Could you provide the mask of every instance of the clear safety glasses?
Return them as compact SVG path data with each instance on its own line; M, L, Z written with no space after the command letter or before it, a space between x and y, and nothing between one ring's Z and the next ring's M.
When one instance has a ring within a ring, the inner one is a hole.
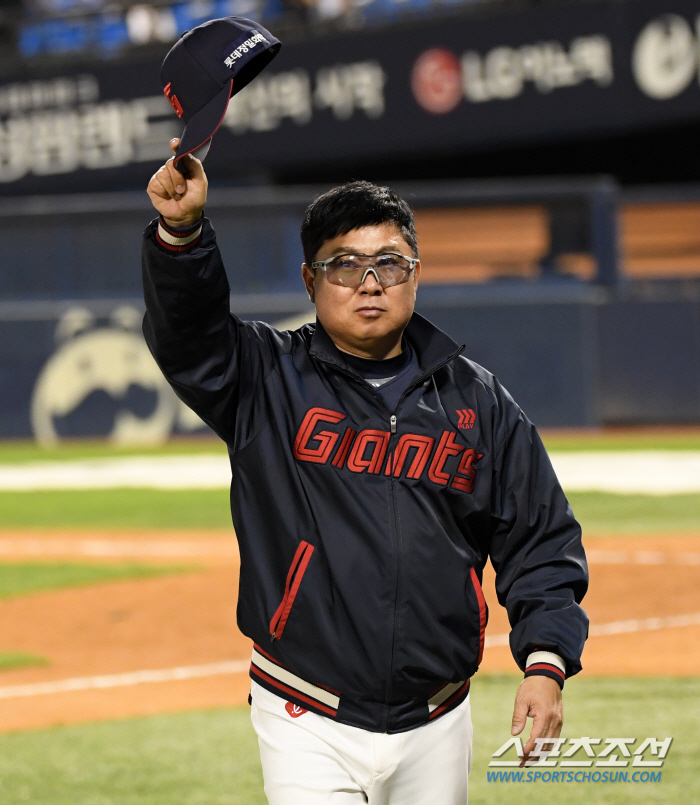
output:
M357 288L363 284L369 272L373 273L378 283L384 288L405 283L419 261L416 259L393 253L384 253L376 255L343 254L321 261L312 262L311 266L314 270L318 269L323 270L329 283L350 288Z

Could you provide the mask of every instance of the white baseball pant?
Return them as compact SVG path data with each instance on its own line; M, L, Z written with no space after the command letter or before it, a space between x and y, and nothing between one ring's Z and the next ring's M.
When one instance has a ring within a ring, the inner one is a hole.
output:
M471 770L473 730L469 696L455 709L433 721L408 731L394 734L372 732L340 723L308 711L296 715L300 710L251 680L251 720L258 736L264 780L264 789L270 805L437 805L466 805L468 796L468 775Z

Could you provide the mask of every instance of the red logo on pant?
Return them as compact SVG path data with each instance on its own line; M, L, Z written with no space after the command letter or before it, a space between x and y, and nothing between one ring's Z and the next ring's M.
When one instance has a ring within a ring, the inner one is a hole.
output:
M292 718L296 718L309 711L291 702L287 702L285 705L285 709Z

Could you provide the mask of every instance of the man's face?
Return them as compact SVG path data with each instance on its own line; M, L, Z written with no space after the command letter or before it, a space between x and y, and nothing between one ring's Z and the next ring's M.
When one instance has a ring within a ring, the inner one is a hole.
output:
M405 283L384 288L380 285L373 272L368 272L363 284L354 289L329 283L323 270L314 271L306 263L302 267L302 273L307 290L316 307L318 319L340 350L362 357L380 359L392 357L400 353L402 333L413 313L420 270L419 262ZM342 254L374 255L389 252L412 256L412 250L395 224L383 224L353 230L324 243L314 259L320 261Z

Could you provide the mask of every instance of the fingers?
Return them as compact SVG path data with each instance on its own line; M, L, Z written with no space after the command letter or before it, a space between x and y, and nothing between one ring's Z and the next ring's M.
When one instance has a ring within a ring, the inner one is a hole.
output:
M555 739L560 737L563 722L558 712L551 711L542 715L535 715L531 732L528 740L523 748L523 757L520 763L521 768L530 759L530 755L537 749L537 739ZM540 742L540 747L534 759L535 763L539 758L540 753L552 748L548 741Z
M150 185L154 192L162 198L180 200L186 189L186 182L181 173L174 168L172 157L152 177Z
M520 690L517 692L512 721L511 735L518 735L521 733L525 726L529 708L528 704L524 697L520 695Z
M185 161L187 169L189 173L189 178L193 180L200 180L206 182L206 177L202 162L197 158L190 154L183 157L183 161Z
M171 138L169 145L175 156L181 141L180 138ZM174 158L168 161L173 164L172 165L175 171L181 175L179 176L186 179L189 174L185 171L180 171L175 164ZM182 182L176 175L173 180L176 187L179 185L185 188L181 191L177 191L183 193L186 188L186 183ZM182 165L182 161L187 159L186 155L185 157L178 160L178 166Z
M151 178L147 187L147 193L150 195L155 196L159 198L166 198L164 191L157 178L155 173Z
M543 676L535 676L525 679L518 688L514 709L511 734L518 735L524 730L527 717L533 717L533 723L529 738L523 747L523 756L520 763L521 768L529 760L530 756L537 748L537 739L559 737L563 722L563 714L561 692L556 682ZM547 748L546 742L541 751Z
M168 171L164 166L153 176L153 182L157 188L161 188L157 192L162 198L169 199L173 199L176 195L174 185Z
M178 200L186 192L186 181L182 174L175 166L174 158L169 159L163 167L167 170L170 184L173 189L173 197Z
M202 163L190 154L186 154L177 161L177 168L173 163L174 169L185 178L204 178L204 173ZM175 155L181 141L178 137L170 140L169 146Z
M190 155L185 155L178 161L179 169L175 166L174 157L170 159L152 176L147 189L148 194L157 210L163 214L163 203L168 202L169 217L173 218L173 208L182 216L199 218L206 202L208 181L201 161ZM170 142L171 150L176 151L181 141L174 137Z
M163 171L163 167L152 176L147 189L148 194L166 200L173 198L173 194L169 188L168 183Z
M548 725L545 719L541 716L535 715L532 728L528 739L523 748L524 755L521 761L521 766L524 765L524 762L529 759L530 755L536 747L536 739L543 737L552 737L546 735L547 727Z

